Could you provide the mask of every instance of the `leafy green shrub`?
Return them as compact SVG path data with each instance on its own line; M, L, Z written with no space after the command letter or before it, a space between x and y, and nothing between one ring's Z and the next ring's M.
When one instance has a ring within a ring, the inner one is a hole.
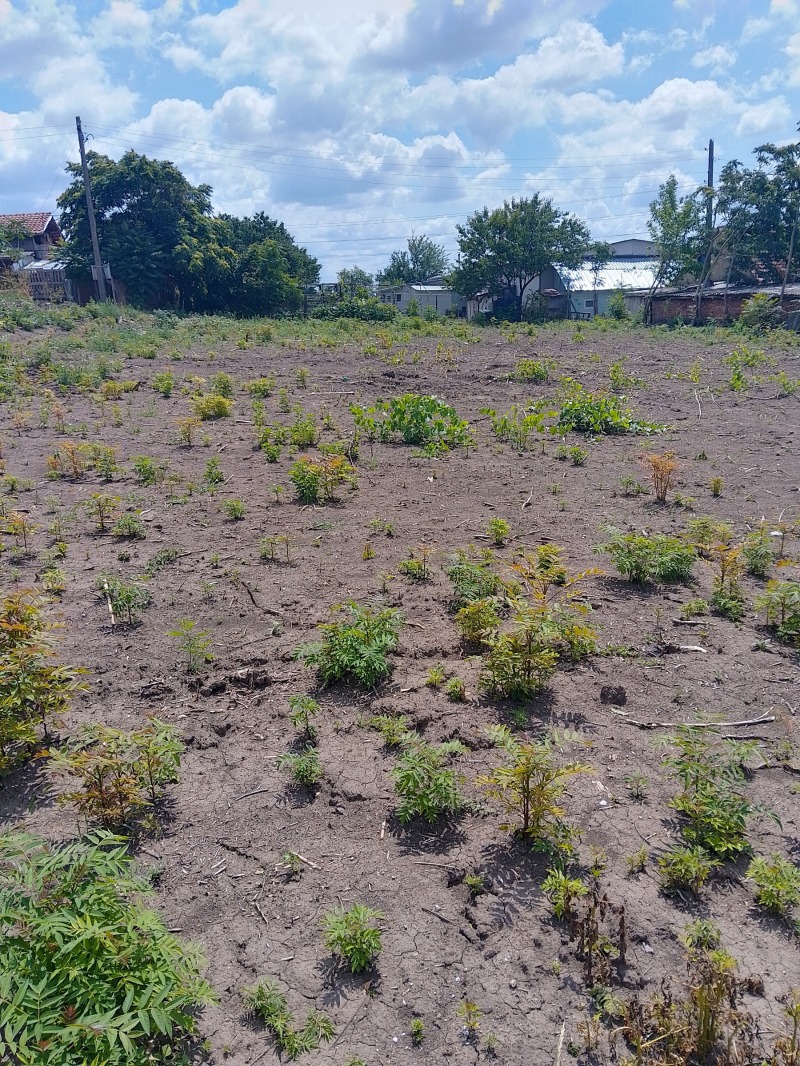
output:
M402 715L397 716L388 714L382 714L371 717L368 721L368 725L379 732L384 744L387 748L398 747L406 740L409 734L408 719Z
M455 813L463 807L464 802L459 792L456 771L447 764L453 756L463 753L464 747L457 741L450 741L435 745L428 744L414 733L408 733L403 741L403 749L397 765L392 772L395 790L401 801L396 808L396 813L401 823L406 823L417 815L430 823L443 815Z
M212 456L207 462L203 477L204 482L208 486L209 490L213 490L216 486L224 482L225 476L222 470L220 460L218 456Z
M531 382L535 382L539 383L547 380L549 375L549 365L541 361L527 358L522 358L517 361L513 375L514 380L522 383Z
M541 886L543 893L547 896L551 903L555 917L561 920L573 918L573 902L587 895L589 888L580 878L572 878L562 869L555 867L550 869Z
M124 538L135 539L145 539L146 535L143 523L138 516L131 514L126 514L119 517L111 529L112 536L122 539Z
M314 445L318 441L319 433L313 413L304 411L298 406L295 410L295 420L289 428L289 437L293 446L300 448L306 448Z
M229 374L223 372L217 372L211 379L210 385L212 395L222 397L228 399L232 398L234 390L233 381Z
M365 433L369 440L377 438L385 442L391 441L394 434L399 434L405 443L422 445L427 454L439 454L460 445L468 445L473 442L468 423L460 419L454 409L436 396L409 393L402 396L379 402L367 409L352 404L350 410L353 415L356 429Z
M501 547L505 543L511 532L510 524L505 520L501 518L493 517L487 523L486 531L495 547Z
M134 874L134 864L117 837L97 831L79 842L57 846L18 832L0 838L0 1014L3 1018L0 1052L5 1062L41 1066L85 1066L88 1062L108 1066L151 1066L155 1062L180 1061L189 1035L195 1031L197 1007L213 1001L213 991L200 976L204 964L200 950L168 932L159 913L144 906L141 900L152 893L146 882Z
M561 848L568 846L577 831L563 820L564 810L559 804L575 774L590 772L591 767L574 761L560 766L556 761L555 740L576 739L577 735L548 736L540 741L525 743L519 741L506 726L499 725L488 728L486 732L492 742L503 750L507 758L506 762L477 779L477 784L485 790L489 796L498 800L511 817L511 821L501 824L501 829L519 833L535 842Z
M756 609L765 612L767 625L774 630L782 640L800 647L800 580L779 580L768 581L766 591L754 601Z
M777 853L773 853L769 858L760 856L753 858L748 867L747 876L756 886L756 902L766 910L783 917L789 916L794 906L800 902L800 869Z
M607 300L605 313L606 317L619 321L628 321L631 317L625 302L625 294L623 290L617 290Z
M357 482L354 467L341 455L331 455L315 459L307 457L300 457L291 468L289 477L295 487L299 503L305 504L329 502L336 499L337 489L346 483L355 489Z
M278 983L270 979L261 979L253 987L243 989L242 994L248 1009L256 1014L270 1032L280 1053L292 1062L301 1055L317 1049L321 1042L329 1043L335 1035L335 1028L326 1014L313 1010L309 1011L302 1029L297 1029L285 995L281 992Z
M698 896L712 871L719 863L708 855L701 846L675 846L662 854L658 859L659 877L662 888L668 893L682 889L688 889Z
M99 822L104 829L133 828L163 795L167 784L177 781L183 747L174 727L152 718L145 727L135 730L118 730L99 723L84 726L60 748L51 749L48 769L59 774L66 774L80 782L78 789L59 794L58 803L71 805L89 822Z
M316 729L311 719L320 712L320 704L312 696L296 694L289 697L288 701L290 710L289 717L293 725L311 742L316 735Z
M593 393L572 378L565 381L565 395L557 415L556 429L561 434L574 430L594 435L613 434L650 434L663 431L665 426L634 418L632 410L624 406L624 398L603 392Z
M757 293L744 302L740 314L737 325L746 331L757 335L766 333L781 326L783 319L783 313L776 298L765 293Z
M212 642L207 632L197 629L196 623L189 619L183 619L178 624L176 629L167 634L176 641L179 648L184 654L187 673L192 676L200 673L208 662L212 661L213 656L208 650Z
M126 582L119 578L109 574L101 574L97 582L98 593L106 598L116 619L125 621L129 626L136 623L142 610L149 605L151 598L149 590L141 584L134 581Z
M72 694L83 687L78 680L80 670L52 662L55 653L47 636L53 627L44 616L45 600L34 589L23 589L3 595L0 601L0 660L2 667L0 674L0 775L22 762L34 751L39 742L39 727L48 738L48 722L61 717L69 708Z
M606 543L595 546L594 552L610 555L620 574L635 582L687 582L691 577L696 556L693 547L680 538L664 534L647 535L632 533L623 534L613 526L606 526L603 530L609 539Z
M390 304L383 303L375 298L370 298L362 300L347 299L328 304L324 304L317 307L309 314L311 318L323 320L352 319L363 321L393 321L397 315L396 309Z
M346 615L343 619L322 624L323 641L299 648L294 654L295 658L317 667L322 684L326 686L343 679L355 681L370 689L374 688L391 673L393 667L386 656L397 647L399 630L402 623L402 614L393 608L375 609L349 601L331 608Z
M133 469L139 479L143 484L148 486L163 482L166 477L168 466L167 462L160 460L155 460L149 456L141 455L133 457L132 462Z
M462 637L467 644L481 644L488 643L496 634L500 625L500 617L497 606L497 601L493 598L487 598L473 601L460 608L455 615L455 622L461 633Z
M174 377L170 371L166 371L155 375L152 381L152 386L154 390L161 394L165 398L170 398L174 387Z
M322 769L317 749L309 743L299 752L287 752L280 755L277 761L278 768L289 772L295 782L300 785L307 787L312 787L318 783L322 775Z
M381 950L382 944L381 932L376 924L384 918L384 913L361 904L355 904L347 910L342 904L322 917L325 945L332 953L341 957L346 963L351 973L359 973L371 967Z
M539 402L526 406L515 404L505 413L499 413L493 408L482 408L480 413L489 417L493 432L499 440L509 442L520 452L529 450L533 433L542 434L547 428L547 419L551 413L543 410Z
M450 558L445 567L445 571L453 586L449 609L454 612L474 601L488 599L496 594L500 585L500 579L489 568L494 557L490 550L480 550L471 546L466 549L458 549Z
M747 572L756 577L766 578L771 568L774 560L770 535L766 527L762 524L758 529L753 531L746 536L742 545L742 554Z
M249 394L254 397L263 398L270 396L276 387L276 380L273 374L266 377L262 377L246 383L244 387Z
M665 742L677 749L675 753L665 757L664 761L683 784L683 791L670 801L670 806L684 815L686 820L680 831L689 844L698 846L712 855L725 859L733 858L749 849L747 838L747 822L754 809L743 794L744 774L743 763L757 749L754 743L720 739L711 730L684 726Z
M192 401L195 416L203 421L217 419L230 416L233 408L233 400L220 395L210 394L196 397Z
M241 500L232 498L224 501L221 505L221 509L229 521L238 521L244 519L246 511L245 505Z

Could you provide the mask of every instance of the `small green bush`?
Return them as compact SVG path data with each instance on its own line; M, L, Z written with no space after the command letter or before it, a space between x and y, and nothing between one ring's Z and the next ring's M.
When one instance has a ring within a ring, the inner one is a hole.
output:
M391 674L392 664L386 656L397 647L399 630L402 623L402 615L394 608L379 609L359 605L354 600L331 609L343 613L345 618L320 625L323 635L322 641L299 648L293 655L296 659L317 667L321 683L326 686L343 679L355 681L370 689L374 688Z
M441 816L459 811L465 805L459 791L456 771L448 764L452 757L462 753L466 749L457 741L450 741L435 745L428 744L413 733L408 733L403 742L403 750L397 765L392 772L395 789L400 800L395 812L403 824L418 816L429 822L433 822Z
M606 526L604 531L608 537L608 541L595 547L593 551L611 556L620 574L635 582L685 582L690 579L696 557L694 548L680 538L664 534L645 535L634 533L623 534L613 526Z
M335 1035L334 1026L326 1014L313 1010L309 1011L302 1029L297 1029L285 995L281 992L278 983L270 979L261 979L253 987L243 989L242 994L248 1009L258 1016L272 1036L279 1053L291 1061L318 1048L321 1043L329 1043Z
M371 967L381 950L382 944L381 932L377 925L384 917L383 913L362 904L355 904L347 910L341 905L322 917L325 945L331 952L344 960L352 973L359 973Z
M192 402L195 416L202 420L214 420L230 416L233 408L233 400L221 395L210 394L202 396L195 397Z
M755 609L765 613L767 625L775 631L780 639L800 647L800 580L778 580L769 581L765 592L755 600Z
M800 902L800 869L794 864L784 858L777 852L768 857L759 856L751 859L746 876L756 884L756 902L766 910L783 917L789 916L794 906Z

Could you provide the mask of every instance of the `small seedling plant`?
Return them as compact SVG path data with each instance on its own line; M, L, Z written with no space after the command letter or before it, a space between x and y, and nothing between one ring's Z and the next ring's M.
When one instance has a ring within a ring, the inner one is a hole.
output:
M337 499L339 487L348 484L352 490L358 486L354 467L342 455L330 455L315 459L308 457L300 457L291 468L289 476L297 494L298 502L305 505L330 503Z
M320 625L323 635L322 641L304 646L296 650L293 657L317 668L322 685L326 687L341 679L354 681L372 690L392 673L392 665L387 655L397 648L402 617L400 612L392 608L374 608L349 601L331 608L345 617Z
M475 782L492 798L498 800L510 818L499 827L505 831L516 832L538 845L555 849L568 848L577 831L564 820L561 802L573 776L590 771L590 766L576 761L559 765L557 759L558 745L581 740L580 736L572 733L552 734L537 742L520 742L507 726L497 725L486 729L487 736L506 756L506 761Z
M48 768L51 772L77 780L79 788L59 794L58 802L72 806L87 823L98 823L105 829L132 829L141 824L141 817L163 797L167 784L177 781L184 747L173 726L152 718L146 727L130 731L118 730L100 723L85 726L61 748L51 750Z
M348 909L341 905L323 916L322 924L325 945L334 955L338 956L352 973L357 974L371 968L380 953L382 945L382 938L379 924L385 917L383 913L358 902Z
M800 648L800 580L773 580L768 582L765 592L754 600L756 609L764 612L767 626L775 631L779 639Z
M168 633L184 656L186 672L192 677L202 673L207 663L213 661L213 656L209 651L212 642L207 632L199 629L194 621L189 619L183 619L177 625L176 629Z
M295 1018L289 1007L288 1000L277 981L265 977L253 986L242 990L242 995L248 1009L258 1017L270 1033L280 1054L292 1062L302 1055L317 1049L321 1043L329 1043L335 1035L335 1028L329 1017L321 1011L309 1010L303 1028L297 1028Z
M570 921L574 916L574 902L588 894L589 888L580 878L572 877L559 865L550 869L541 886L543 892L551 902L554 916L560 920Z
M417 816L430 823L444 816L455 814L464 807L464 800L459 790L459 776L451 761L466 750L461 743L453 740L434 745L428 744L415 733L406 733L402 741L402 752L392 774L395 789L400 801L396 808L396 814L401 824L406 824Z
M316 729L312 720L320 711L320 705L316 699L307 695L296 694L289 697L288 701L290 710L289 717L292 723L309 742L313 741L316 736Z
M759 856L752 859L748 867L747 876L756 886L755 898L758 905L771 913L784 918L790 917L794 907L800 902L800 869L777 852L767 857Z
M300 752L285 752L278 757L277 764L278 768L289 773L296 784L308 788L312 788L318 783L322 776L322 768L317 749L311 744L307 744Z

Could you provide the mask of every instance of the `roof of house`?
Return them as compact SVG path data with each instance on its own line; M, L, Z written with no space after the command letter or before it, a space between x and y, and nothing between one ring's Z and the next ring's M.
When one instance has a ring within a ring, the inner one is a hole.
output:
M44 233L47 228L49 223L53 218L52 213L46 212L24 212L22 213L0 214L0 226L6 226L12 223L18 223L24 225L30 234L35 236Z
M563 281L569 283L570 290L574 292L649 288L655 277L658 261L648 258L639 259L615 259L598 271L596 279L591 267L583 265L577 268L565 268L556 264L556 268Z

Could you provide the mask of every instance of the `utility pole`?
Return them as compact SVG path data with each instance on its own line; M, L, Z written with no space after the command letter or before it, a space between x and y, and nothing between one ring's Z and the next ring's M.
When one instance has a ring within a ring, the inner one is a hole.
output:
M710 238L713 224L713 199L714 177L714 141L710 138L708 146L708 163L707 186L709 190L707 194L706 219L706 226Z
M85 190L87 209L97 281L98 300L103 303L107 297L103 267L98 238L88 167L86 159L84 138L80 117L76 115L76 124Z

